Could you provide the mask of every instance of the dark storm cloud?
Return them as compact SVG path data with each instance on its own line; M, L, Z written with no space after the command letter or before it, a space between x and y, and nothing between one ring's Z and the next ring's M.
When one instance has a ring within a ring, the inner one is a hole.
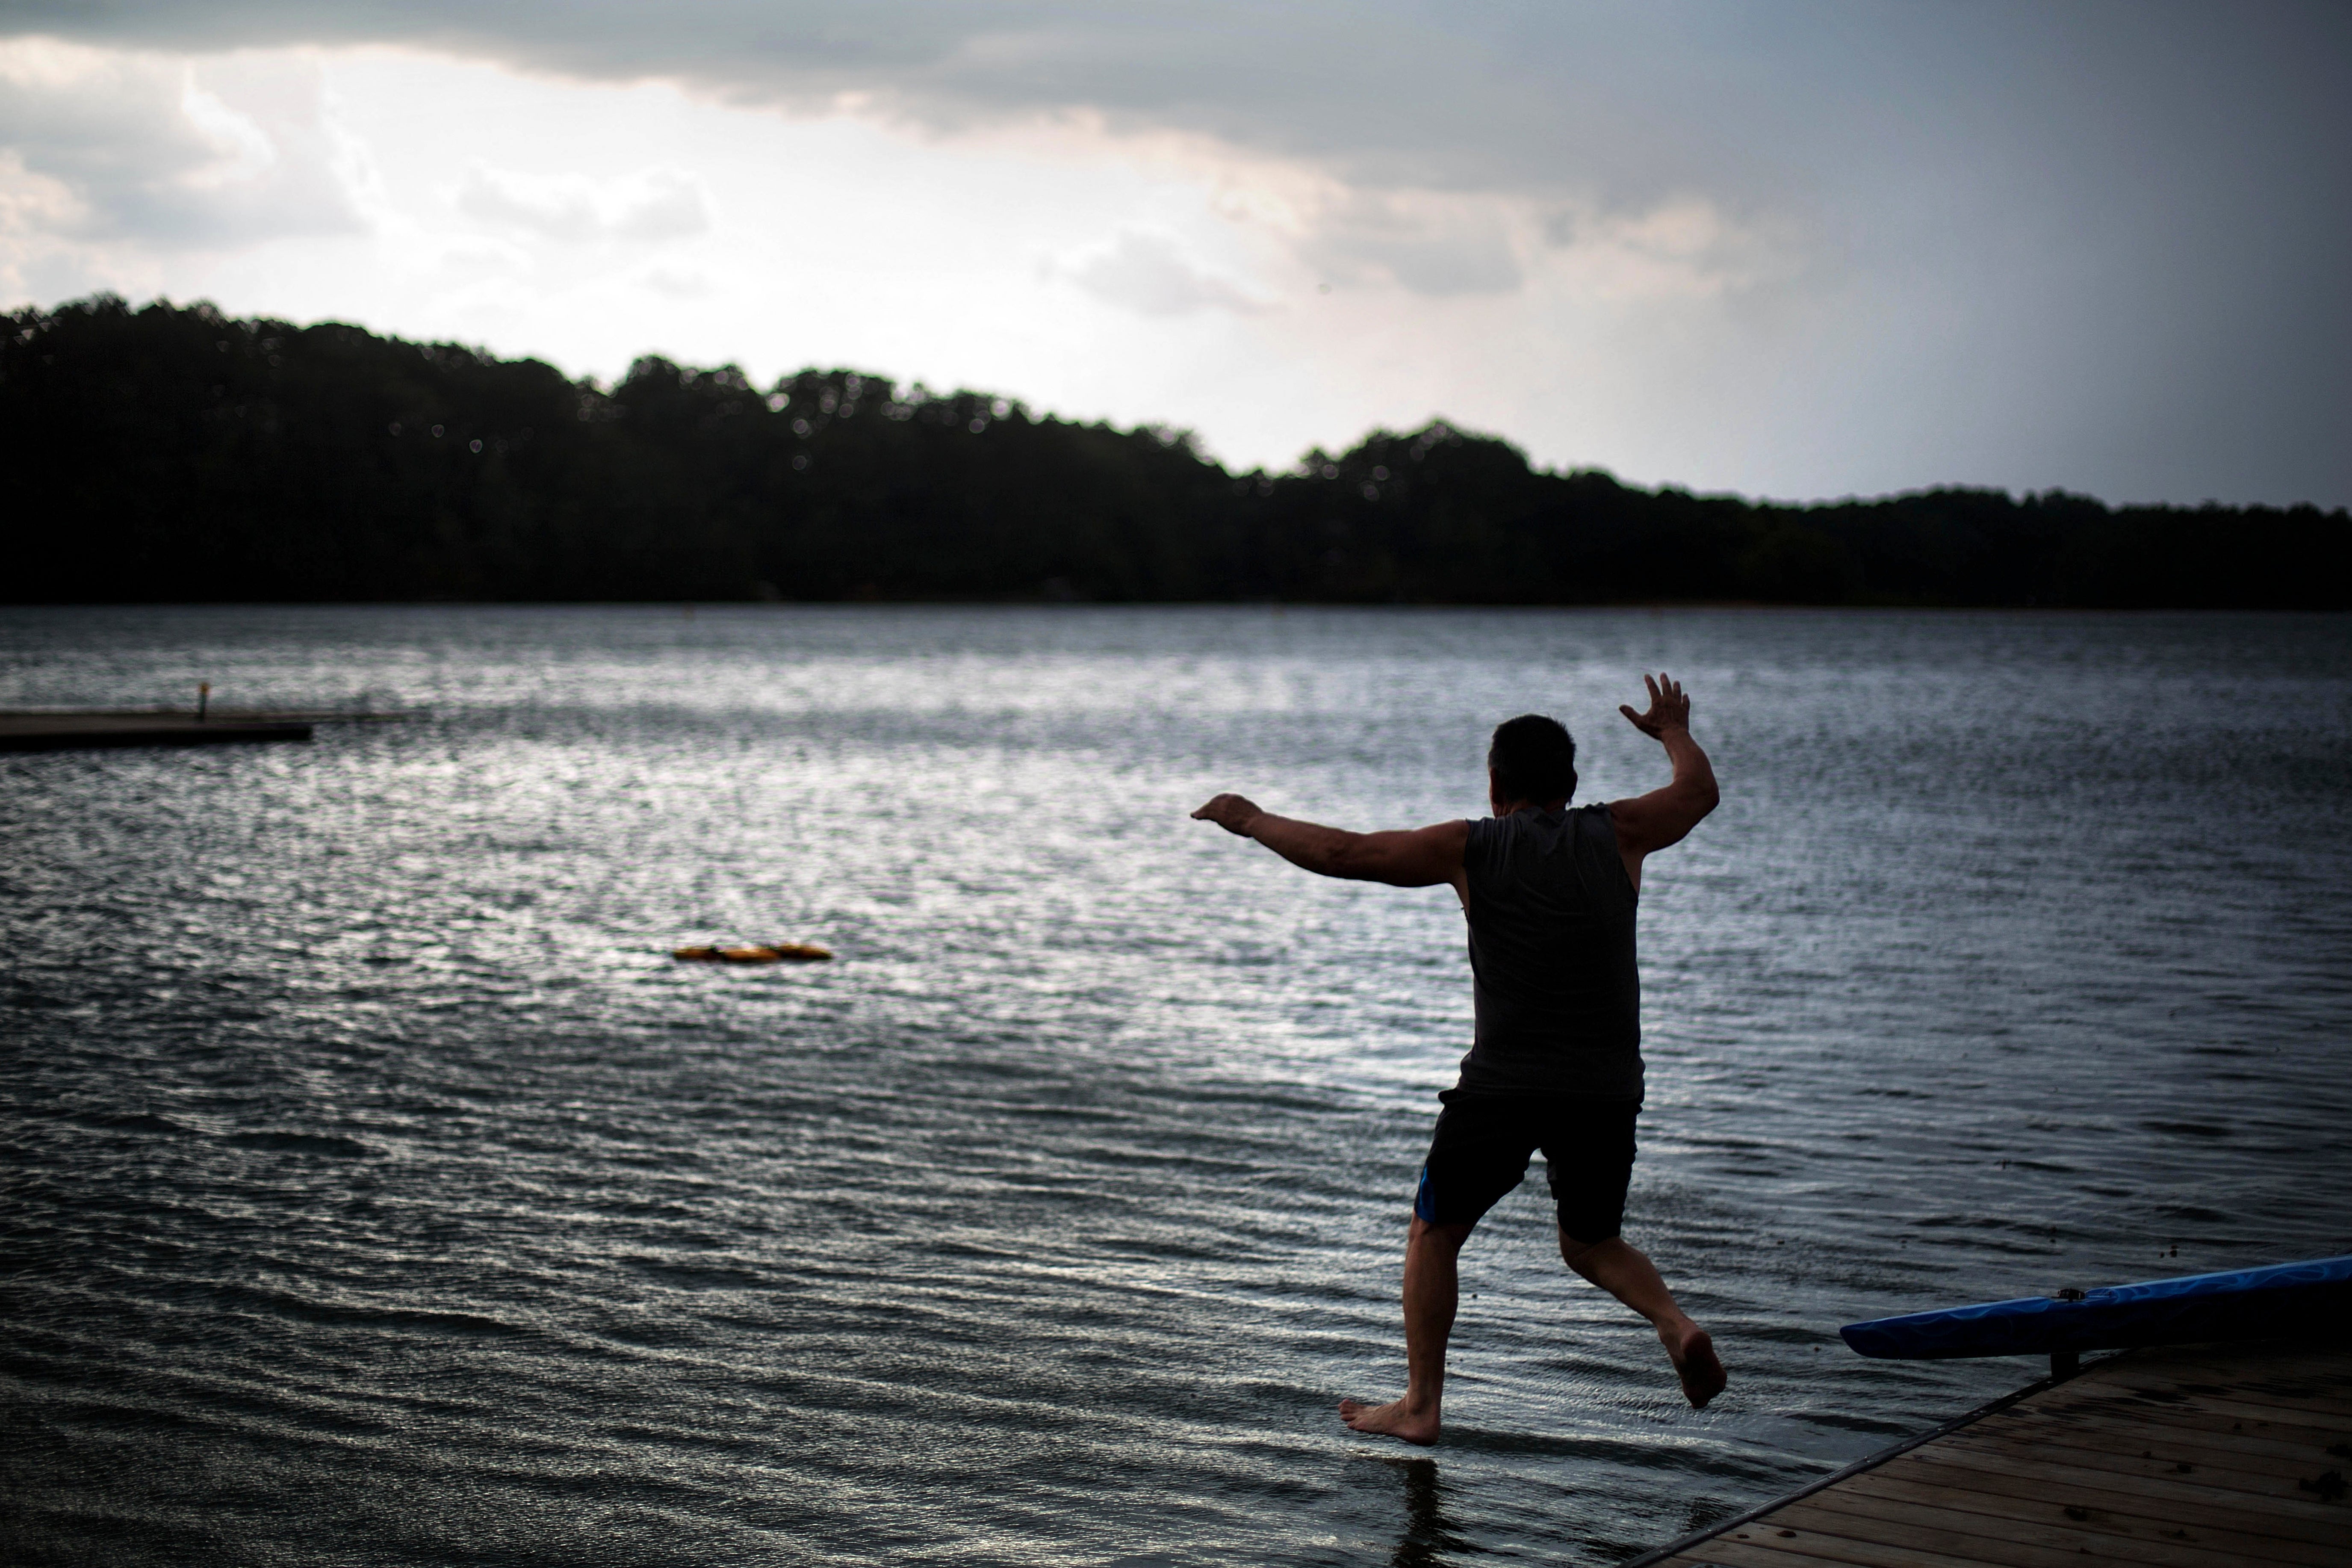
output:
M1840 6L1264 5L814 5L717 0L655 6L630 0L478 5L449 0L383 5L257 0L227 5L9 0L0 19L12 32L196 50L297 43L397 42L593 79L677 79L741 101L819 109L843 92L867 94L874 107L940 130L1070 108L1098 111L1121 127L1180 127L1269 153L1315 158L1375 184L1518 190L1605 181L1630 197L1672 184L1758 179L1856 139L1901 143L2024 107L2032 61L2102 31L2157 29L2168 15L2227 48L2242 33L2212 12L2076 8L2054 22L2039 8L1864 11ZM2116 84L2093 79L2073 83L2075 95L2103 96Z
M2272 224L2267 251L2341 225L2347 147L2342 71L2352 59L2352 6L2116 3L2046 5L1206 4L802 4L744 0L368 4L276 0L198 4L4 0L0 29L197 51L295 43L400 43L595 80L673 79L735 101L817 111L856 94L860 109L940 132L1069 110L1099 113L1116 129L1196 132L1255 153L1301 159L1358 185L1570 197L1634 211L1672 194L1698 194L1732 211L1834 208L1847 201L1947 208L2004 227L2121 223L2196 251L2249 216Z
M530 0L492 6L446 0L399 3L6 0L0 19L8 32L192 49L302 43L399 42L600 79L678 79L745 98L808 107L841 91L870 91L908 115L942 128L1033 110L1083 107L1154 125L1179 125L1276 153L1378 161L1386 178L1420 183L1514 184L1558 175L1559 160L1603 161L1631 175L1669 179L1734 156L1757 170L1778 161L1770 138L1817 127L1835 140L1969 128L2043 112L2041 90L2056 86L2076 105L2125 104L2148 65L2180 64L2263 114L2281 110L2272 76L2299 64L2321 92L2352 31L2342 5L2105 4L1942 6L1646 4L1466 5L1301 4L827 4L726 0L651 5L634 0Z

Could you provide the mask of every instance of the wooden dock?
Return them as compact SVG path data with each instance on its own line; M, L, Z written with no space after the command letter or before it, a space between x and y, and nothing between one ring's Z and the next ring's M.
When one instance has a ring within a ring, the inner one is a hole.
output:
M2352 1350L2313 1351L2273 1342L2250 1346L2200 1345L2127 1352L2088 1365L2072 1378L2036 1384L1816 1482L1794 1495L1637 1559L1626 1568L2072 1568L2100 1562L2200 1568L2247 1564L2352 1565Z
M309 741L317 723L391 721L412 716L404 713L349 712L331 710L274 711L215 709L202 714L190 710L0 710L0 752L137 746L172 746Z

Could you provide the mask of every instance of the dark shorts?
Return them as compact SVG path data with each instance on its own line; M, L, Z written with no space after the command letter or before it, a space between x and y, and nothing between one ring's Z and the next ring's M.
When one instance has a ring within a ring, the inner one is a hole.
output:
M1592 1244L1619 1235L1636 1146L1634 1131L1639 1102L1535 1096L1500 1097L1470 1095L1447 1089L1420 1180L1412 1212L1424 1222L1439 1225L1472 1225L1523 1179L1534 1149L1542 1148L1560 1227L1574 1240Z

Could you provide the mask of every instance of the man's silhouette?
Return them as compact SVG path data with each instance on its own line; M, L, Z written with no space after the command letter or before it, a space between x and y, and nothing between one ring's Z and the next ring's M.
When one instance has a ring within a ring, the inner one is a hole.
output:
M1648 679L1649 710L1620 711L1664 747L1674 773L1667 785L1637 798L1569 809L1576 781L1573 739L1556 721L1530 714L1497 726L1487 754L1491 818L1362 835L1271 815L1238 795L1219 795L1193 813L1319 874L1409 887L1452 885L1467 919L1475 1013L1475 1041L1438 1119L1415 1198L1402 1282L1409 1379L1403 1397L1381 1405L1343 1400L1339 1414L1351 1428L1428 1445L1439 1437L1446 1344L1457 1306L1456 1256L1479 1218L1522 1179L1534 1149L1544 1150L1564 1261L1654 1324L1693 1406L1705 1406L1727 1381L1707 1334L1682 1311L1652 1262L1619 1236L1643 1092L1634 936L1636 901L1644 858L1681 840L1718 802L1711 764L1688 731L1689 702L1677 684L1664 675Z

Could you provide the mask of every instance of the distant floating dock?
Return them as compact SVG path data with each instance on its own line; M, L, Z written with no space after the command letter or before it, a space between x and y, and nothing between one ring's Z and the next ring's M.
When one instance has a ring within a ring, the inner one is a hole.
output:
M2043 1382L1840 1471L1786 1499L1637 1559L1629 1568L2074 1568L2098 1562L2210 1568L2239 1564L2352 1565L2352 1352L2272 1341L2250 1345L2195 1345L2124 1352L2062 1381ZM2312 1322L2311 1329L2334 1340L2341 1323Z
M0 710L0 752L141 746L173 746L310 741L316 723L393 720L407 717L404 714L214 710L202 716L185 710Z

